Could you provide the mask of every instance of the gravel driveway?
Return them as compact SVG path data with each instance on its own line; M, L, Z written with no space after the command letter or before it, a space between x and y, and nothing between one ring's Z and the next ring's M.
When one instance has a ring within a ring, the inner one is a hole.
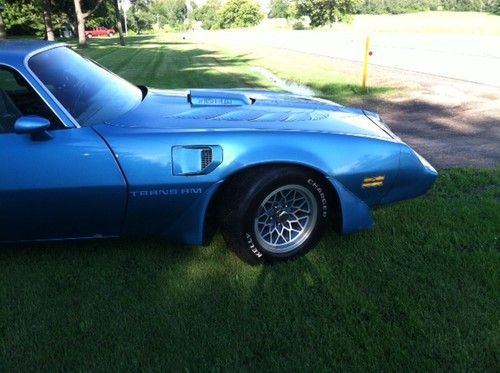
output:
M409 35L399 36L394 33L385 35L374 43L375 53L370 65L369 82L372 86L388 86L397 88L397 92L378 99L369 100L361 98L355 104L380 113L386 122L401 138L412 146L438 168L459 167L494 167L500 165L500 76L498 68L500 64L500 53L498 48L500 37L458 36ZM345 34L294 32L264 32L242 30L237 32L194 33L195 39L241 51L247 48L270 48L308 54L315 58L321 58L342 74L359 76L362 68L362 56L349 56L352 50L359 51L363 49L358 36L353 43L354 36ZM380 54L391 57L383 60ZM406 48L410 39L412 48Z
M500 165L500 89L495 87L426 75L377 67L372 67L371 75L376 83L401 87L403 94L372 100L362 100L360 104L380 113L389 126L405 141L411 145L438 168L459 167L494 167Z

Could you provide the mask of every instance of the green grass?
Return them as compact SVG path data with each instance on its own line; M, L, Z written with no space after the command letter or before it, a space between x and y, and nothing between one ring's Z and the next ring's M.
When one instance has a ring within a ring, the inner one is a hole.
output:
M79 51L84 55L88 56L131 82L157 88L207 88L220 87L225 88L248 87L259 87L272 88L269 83L250 69L251 62L245 55L225 54L218 50L199 44L195 44L182 40L181 34L166 34L159 36L145 36L131 37L127 39L127 46L124 48L117 45L117 39L93 39L89 42L90 48Z
M49 243L0 246L0 371L52 370L171 370L175 371L226 370L250 371L305 370L457 370L498 371L500 344L500 172L499 168L491 170L456 169L443 171L431 193L425 197L376 210L374 214L377 225L374 230L343 238L330 231L313 251L296 261L268 267L248 267L229 251L218 233L210 246L202 248L171 245L158 240L135 240ZM83 52L130 80L156 87L259 87L268 85L250 70L255 61L251 56L235 55L182 41L176 36L172 41L153 37L131 38L127 48L109 46L117 40L92 40L90 49ZM354 92L345 96L346 100L357 96ZM339 83L334 78L324 84Z
M345 104L356 102L360 99L369 99L394 92L393 88L385 86L373 87L365 94L360 93L359 75L333 69L327 58L310 56L290 51L263 49L240 52L228 50L216 45L196 43L183 39L182 34L166 34L162 35L133 37L128 38L128 44L125 49L117 45L117 39L91 39L90 44L91 48L79 51L132 82L158 88L239 88L243 87L277 89L273 83L254 71L252 67L259 66L272 71L283 79L292 81L309 86L317 92L319 96Z
M444 170L429 196L375 210L376 229L348 237L341 237L330 231L316 249L297 261L268 267L248 267L228 251L219 234L208 248L174 247L157 240L75 242L4 246L0 249L0 370L171 370L175 371L224 370L265 371L290 370L455 370L493 371L499 368L500 252L500 170Z
M361 72L343 68L333 62L330 58L297 52L285 49L271 48L263 46L248 46L244 45L239 52L244 54L252 65L263 67L286 81L292 81L309 87L318 93L317 96L343 104L356 104L361 100L368 100L397 93L395 87L384 85L371 86L366 94L361 92ZM219 44L218 48L228 54L235 52ZM294 39L292 34L289 39ZM398 87L400 93L402 88Z

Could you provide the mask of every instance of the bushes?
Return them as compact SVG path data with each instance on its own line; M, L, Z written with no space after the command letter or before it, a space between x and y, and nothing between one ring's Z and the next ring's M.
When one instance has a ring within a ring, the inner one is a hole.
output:
M495 0L497 1L492 1L490 5L489 6L488 11L495 14L500 15L500 0Z
M490 11L494 12L495 3L499 4L500 0L365 0L357 7L357 13L370 14L377 14L390 13L395 14L433 10L466 11Z
M440 0L424 0L420 1L416 0L365 0L357 9L357 13L370 14L382 14L386 13L397 14L430 10L437 10L439 7Z
M292 25L292 29L295 30L305 30L306 28L303 22L299 20L296 20Z
M441 0L440 2L443 10L460 11L485 11L485 5L486 1L480 0Z

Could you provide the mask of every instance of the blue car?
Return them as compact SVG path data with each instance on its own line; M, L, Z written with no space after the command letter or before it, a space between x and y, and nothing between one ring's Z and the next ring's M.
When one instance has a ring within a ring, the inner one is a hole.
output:
M373 224L371 208L425 194L438 175L429 163L391 132L378 115L368 111L342 106L328 101L269 91L240 89L228 90L158 90L133 85L88 59L82 57L63 44L38 41L0 41L0 241L54 240L156 235L189 245L205 245L219 227L229 247L250 264L285 260L305 253L316 244L329 225L344 234L370 229Z

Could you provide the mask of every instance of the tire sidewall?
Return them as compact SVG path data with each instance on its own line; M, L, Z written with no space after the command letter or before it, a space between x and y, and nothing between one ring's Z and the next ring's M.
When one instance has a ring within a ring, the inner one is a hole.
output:
M254 189L254 194L250 196L243 217L243 238L246 248L256 261L270 261L294 257L305 253L315 245L321 237L331 214L331 206L327 188L324 182L317 177L299 172L290 172L271 181L261 180ZM271 252L262 247L257 240L254 223L255 218L260 205L265 198L273 191L287 185L299 185L308 189L315 198L317 206L317 217L315 225L309 237L303 243L293 250L283 253L277 253Z

